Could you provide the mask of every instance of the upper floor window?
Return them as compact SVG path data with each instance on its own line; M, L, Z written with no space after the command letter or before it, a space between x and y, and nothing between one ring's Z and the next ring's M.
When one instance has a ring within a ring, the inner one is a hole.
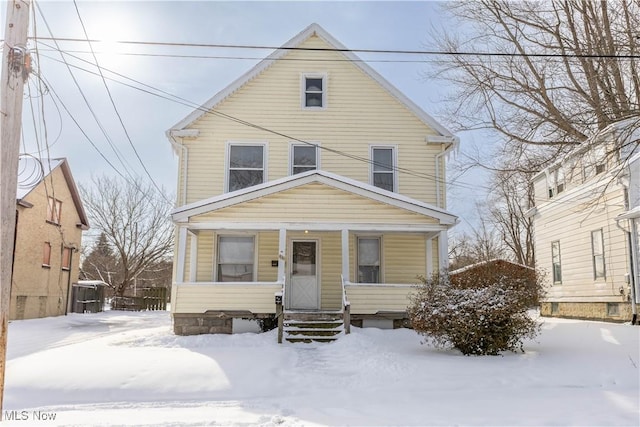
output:
M357 255L358 263L358 283L380 283L381 279L380 271L381 259L381 239L378 237L358 237L358 251Z
M300 145L296 144L291 146L291 173L292 175L312 170L318 169L318 148L314 145Z
M566 182L563 168L558 168L550 173L548 180L548 192L549 198L556 196L565 191Z
M265 146L262 144L230 144L228 157L228 184L227 188L229 192L245 188L265 182Z
M551 244L552 266L553 284L561 284L562 282L561 266L560 247L560 241L553 241Z
M371 170L372 172L371 181L374 186L390 191L396 191L397 185L395 162L395 147L383 146L373 146L371 149L371 155L372 163Z
M312 108L321 109L326 107L326 74L304 74L302 80L302 104L304 108Z
M48 197L47 216L47 221L56 224L60 224L62 202L52 197Z
M254 263L255 259L254 255L255 241L253 236L219 236L218 241L217 280L220 282L250 282L254 280Z
M591 232L592 258L594 275L594 279L606 278L604 252L603 229L599 229Z

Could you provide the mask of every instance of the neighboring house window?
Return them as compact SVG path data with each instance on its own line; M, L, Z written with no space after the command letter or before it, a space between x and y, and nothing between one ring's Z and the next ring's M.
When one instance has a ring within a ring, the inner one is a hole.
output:
M395 156L395 147L374 147L371 148L371 154L372 164L371 168L372 172L372 184L377 187L390 191L396 191L396 185Z
M604 254L603 229L599 229L591 232L591 236L592 254L593 265L594 279L606 278Z
M326 76L322 74L303 74L302 88L303 95L302 104L304 108L321 109L326 107Z
M63 249L62 260L62 264L61 268L64 270L70 270L71 268L71 254L72 249L69 247L64 247Z
M254 279L254 236L220 236L218 240L218 255L217 278L219 282L252 282Z
M43 263L42 261L43 266L49 267L50 265L51 251L51 246L50 242L45 242L43 248Z
M597 175L602 173L606 171L606 165L607 155L605 146L600 146L595 149L594 164L595 174Z
M47 217L47 221L56 224L60 224L61 212L61 208L62 202L52 197L48 197Z
M358 237L358 283L380 283L381 245L381 241L379 237Z
M293 175L304 172L318 169L318 150L316 145L295 145L292 145L291 158L291 174Z
M564 171L562 168L558 168L550 173L548 185L548 191L549 199L562 193L565 189L565 180Z
M555 241L551 243L552 247L552 262L553 282L556 284L560 284L562 281L561 268L560 245L560 241Z
M263 183L265 179L265 145L230 144L229 148L228 189L229 192L238 190Z

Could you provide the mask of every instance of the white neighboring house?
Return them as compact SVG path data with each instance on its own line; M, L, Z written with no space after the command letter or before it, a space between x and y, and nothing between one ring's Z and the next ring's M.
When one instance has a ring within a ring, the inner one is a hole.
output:
M541 314L545 316L621 321L635 320L640 268L638 253L638 228L640 224L640 162L638 153L640 118L631 118L612 124L578 146L563 158L539 173L532 179L535 195L535 206L528 212L534 219L536 266L546 272L547 295L541 306Z

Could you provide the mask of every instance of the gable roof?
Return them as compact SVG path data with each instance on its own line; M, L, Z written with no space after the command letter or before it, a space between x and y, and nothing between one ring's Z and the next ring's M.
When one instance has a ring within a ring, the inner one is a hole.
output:
M313 23L286 43L233 82L171 128L166 133L169 138L172 131L183 130L216 106L247 83L259 75L281 58L310 38L315 35L319 37L345 57L350 60L353 64L383 87L389 94L395 98L424 123L443 137L449 138L452 143L457 144L458 138L397 89L376 71L364 62L360 58L332 36L317 23Z
M89 223L76 185L66 158L48 159L41 159L23 156L19 158L18 177L17 200L18 204L29 204L23 200L58 167L60 168L70 192L77 212L80 220L79 227L84 230L89 229Z
M457 216L443 209L411 198L406 196L381 189L377 187L335 174L321 170L314 170L271 181L232 192L227 193L182 206L173 210L171 214L172 218L175 222L187 221L189 217L217 210L311 183L320 183L374 200L416 213L438 219L441 225L455 225L458 220Z

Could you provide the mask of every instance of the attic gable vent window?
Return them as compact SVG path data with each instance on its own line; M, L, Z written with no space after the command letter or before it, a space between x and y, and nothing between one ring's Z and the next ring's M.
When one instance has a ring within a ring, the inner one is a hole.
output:
M303 97L302 102L303 108L314 109L322 109L326 107L326 75L320 74L305 74L302 79L303 91Z

